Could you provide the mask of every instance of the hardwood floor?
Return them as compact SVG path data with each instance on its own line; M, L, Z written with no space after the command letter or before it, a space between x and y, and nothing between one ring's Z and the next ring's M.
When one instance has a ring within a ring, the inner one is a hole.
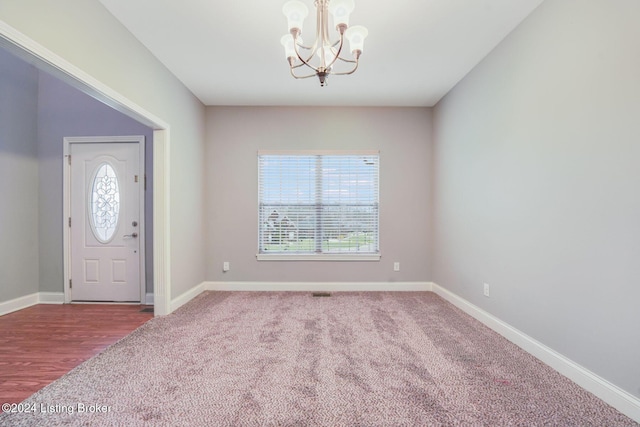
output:
M0 317L0 403L18 403L128 334L153 317L153 312L139 312L146 306L134 305L110 305L88 304L68 305L37 305L12 313Z

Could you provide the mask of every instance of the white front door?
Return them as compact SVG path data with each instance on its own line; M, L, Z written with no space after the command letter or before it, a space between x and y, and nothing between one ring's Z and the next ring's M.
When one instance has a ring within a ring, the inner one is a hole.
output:
M141 189L144 184L144 175L141 170L141 148L144 142L70 143L68 151L71 159L69 163L70 249L70 292L72 301L96 301L141 302L141 259L143 208L141 201Z

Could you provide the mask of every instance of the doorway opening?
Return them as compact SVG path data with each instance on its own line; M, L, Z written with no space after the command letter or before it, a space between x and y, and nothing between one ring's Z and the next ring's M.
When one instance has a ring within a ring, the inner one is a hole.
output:
M155 315L164 315L170 312L170 271L169 230L170 216L169 207L170 157L169 124L83 71L0 20L0 46L29 63L129 117L153 129L153 241L154 281L153 286ZM66 222L60 226L65 226Z

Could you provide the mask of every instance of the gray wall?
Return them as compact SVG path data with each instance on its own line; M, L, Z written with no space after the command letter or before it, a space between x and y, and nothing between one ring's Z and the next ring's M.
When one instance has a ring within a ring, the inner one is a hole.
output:
M146 197L146 234L147 292L153 292L152 225L153 221L152 198L152 164L153 130L137 122L45 73L40 73L38 99L38 142L39 164L39 229L40 291L63 292L63 257L62 200L63 178L63 138L71 136L96 136L145 135L147 150L145 159L148 182Z
M37 107L38 71L33 67L26 64L0 49L0 301L5 301L37 292L39 282L38 269L33 267L38 265L38 171L37 148Z
M360 282L427 281L431 277L429 263L426 258L430 236L429 221L431 210L429 185L431 170L431 110L427 108L291 108L269 107L208 107L207 112L206 180L207 268L207 281L245 281ZM258 149L374 149L380 151L380 246L382 257L379 262L277 261L256 261L258 232L257 153ZM222 272L222 261L230 261L231 269L226 273ZM393 272L393 261L401 262L401 272Z
M202 103L173 75L98 1L72 0L57 2L46 0L21 0L17 1L0 1L0 15L4 22L126 98L170 125L169 166L165 172L171 179L168 195L170 230L166 240L171 260L162 270L171 276L166 278L172 299L198 286L205 278L205 244L202 230L204 226L204 155L205 109Z
M640 398L640 342L638 330L640 323L640 190L640 25L640 2L629 0L566 0L545 2L437 105L434 114L435 141L434 152L434 281L482 308L632 394ZM491 298L482 297L483 281L491 284Z
M153 265L152 242L153 219L152 202L152 149L153 131L148 128L28 64L0 48L0 155L0 192L3 196L0 208L0 301L5 301L40 291L63 292L62 207L62 193L63 137L68 136L134 135L144 135L147 142L146 162L148 181L146 197L146 229L148 238L146 248L147 276L147 292L153 292Z

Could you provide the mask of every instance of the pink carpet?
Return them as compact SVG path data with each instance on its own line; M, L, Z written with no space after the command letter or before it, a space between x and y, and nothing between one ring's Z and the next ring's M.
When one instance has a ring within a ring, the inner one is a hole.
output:
M284 293L206 292L170 316L154 319L24 402L38 407L35 413L1 414L0 426L110 425L139 426L435 426L637 426L639 425L432 293L334 293L331 297L315 298L308 293ZM89 412L90 405L107 411Z

